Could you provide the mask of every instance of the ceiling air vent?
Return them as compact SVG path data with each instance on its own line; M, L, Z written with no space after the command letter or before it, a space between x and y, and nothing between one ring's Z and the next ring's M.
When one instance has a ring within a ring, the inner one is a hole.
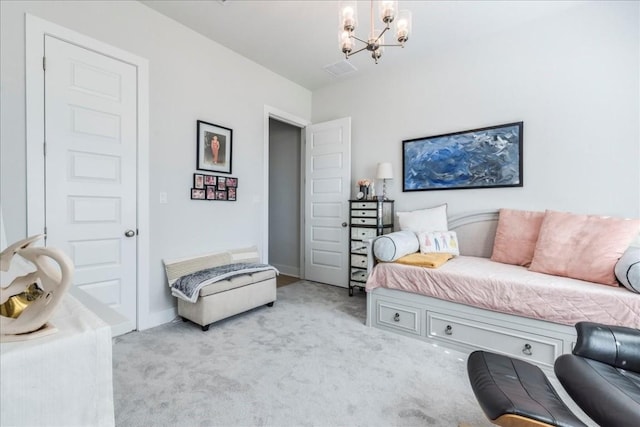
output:
M331 74L335 76L340 76L351 73L357 71L357 68L350 63L349 61L345 60L341 60L341 61L331 64L324 66L324 70Z

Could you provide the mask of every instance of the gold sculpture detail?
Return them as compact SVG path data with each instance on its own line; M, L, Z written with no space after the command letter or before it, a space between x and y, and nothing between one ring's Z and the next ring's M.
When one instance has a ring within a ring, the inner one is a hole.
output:
M45 292L38 287L37 283L34 282L23 292L17 295L12 296L4 303L0 305L0 316L12 318L18 318L25 308L40 297Z
M53 327L47 322L71 284L74 270L72 262L63 252L55 248L33 247L33 243L41 239L44 235L36 235L12 244L0 253L0 272L4 276L0 288L0 341L12 341L31 338L56 331ZM5 278L13 279L8 285L4 282ZM17 262L19 257L24 258L22 263ZM16 262L12 271L12 261ZM24 259L32 264L25 263Z

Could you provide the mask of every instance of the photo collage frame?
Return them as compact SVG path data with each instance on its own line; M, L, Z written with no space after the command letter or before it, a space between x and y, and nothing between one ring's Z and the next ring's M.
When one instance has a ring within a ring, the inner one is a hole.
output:
M193 175L193 188L191 188L191 200L209 200L232 201L236 201L237 199L238 178L195 173Z

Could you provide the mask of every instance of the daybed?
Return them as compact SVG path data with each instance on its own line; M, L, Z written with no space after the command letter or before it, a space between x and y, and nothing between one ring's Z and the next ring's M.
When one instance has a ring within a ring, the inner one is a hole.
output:
M164 261L167 277L173 294L178 297L178 314L185 320L189 320L201 326L203 331L207 331L211 323L246 311L262 305L272 306L276 298L276 268L259 263L259 255L256 247L250 247L180 259ZM200 281L190 301L174 285L178 280L195 275L203 271L208 272ZM227 268L223 271L213 271L221 267Z
M388 263L370 263L370 273L367 282L367 325L377 327L465 351L486 350L522 358L550 371L556 358L562 354L571 353L576 337L573 325L580 321L590 321L640 329L640 295L622 287L605 285L531 271L522 266L504 264L490 260L498 221L498 211L489 211L460 215L449 219L447 227L457 233L460 254L438 268L434 269ZM369 242L370 260L375 260L373 253L375 239Z

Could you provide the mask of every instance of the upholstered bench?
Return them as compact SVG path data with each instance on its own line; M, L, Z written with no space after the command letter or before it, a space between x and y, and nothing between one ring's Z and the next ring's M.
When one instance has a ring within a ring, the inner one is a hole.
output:
M248 273L233 275L227 279L217 281L203 286L198 291L197 298L193 303L181 298L177 298L178 313L185 321L189 320L201 326L203 331L207 331L213 322L241 313L262 305L272 306L276 298L276 270L269 266L270 269ZM164 261L169 286L173 286L179 279L200 271L217 267L240 265L259 262L259 255L255 247L201 255L195 257Z
M475 395L486 416L496 425L508 427L524 426L533 427L551 426L574 427L586 426L570 410L562 401L541 369L530 363L499 354L482 351L475 351L469 357L467 365L470 382Z

